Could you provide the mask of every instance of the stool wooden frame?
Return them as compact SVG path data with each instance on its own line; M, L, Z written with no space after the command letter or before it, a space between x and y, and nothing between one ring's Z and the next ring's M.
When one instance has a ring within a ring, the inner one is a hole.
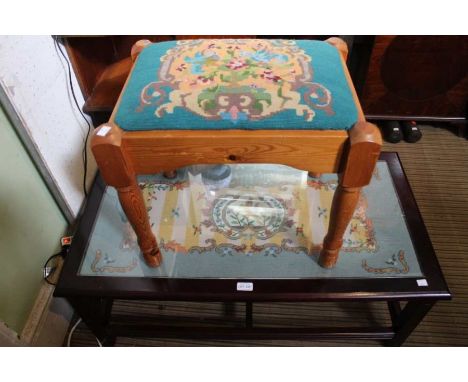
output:
M123 131L114 121L115 114L129 80L128 79L109 121L95 130L91 142L91 147L101 173L107 184L116 188L123 209L137 236L140 248L148 265L154 267L159 266L162 260L156 238L151 229L143 197L136 180L136 175L163 172L169 177L174 177L177 168L189 165L202 164L265 163L283 164L313 173L339 173L339 183L333 198L328 229L318 261L321 266L331 269L336 263L343 240L343 236L355 210L361 188L370 182L382 143L380 132L376 126L365 121L364 115L345 64L348 51L345 41L336 38L325 40L339 50L345 74L358 111L358 122L349 130L177 130ZM143 48L152 42L140 39L132 48L131 55L134 62Z

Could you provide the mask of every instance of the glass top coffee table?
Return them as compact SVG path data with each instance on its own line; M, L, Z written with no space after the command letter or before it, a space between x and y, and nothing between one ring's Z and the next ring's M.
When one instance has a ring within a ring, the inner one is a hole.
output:
M143 192L153 231L157 234L164 261L159 268L148 268L141 256L135 235L120 207L115 191L97 178L75 234L70 252L66 260L55 292L56 296L66 297L96 336L109 344L119 335L131 336L219 338L314 338L381 339L400 346L436 301L451 297L400 162L396 153L382 153L370 185L364 188L355 214L347 230L340 260L334 269L324 269L317 264L317 258L328 223L328 215L337 180L336 175L328 174L311 177L305 172L285 166L269 165L195 166L180 170L176 179L167 179L161 174L139 177L139 184ZM252 319L252 302L294 302L317 301L387 301L392 325L385 327L342 327L274 328L256 327ZM113 321L111 312L113 299L131 300L243 302L247 304L245 326L233 328L219 327L176 327L156 325L137 325ZM408 302L403 310L399 303L404 301Z

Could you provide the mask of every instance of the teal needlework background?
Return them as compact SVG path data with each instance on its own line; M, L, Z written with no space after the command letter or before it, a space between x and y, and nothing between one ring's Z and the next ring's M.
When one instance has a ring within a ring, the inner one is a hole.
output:
M115 123L125 130L192 129L200 130L213 129L350 129L357 120L357 110L344 73L339 53L336 48L325 42L308 40L299 40L285 48L279 40L249 40L249 45L263 43L269 44L269 50L262 50L253 54L241 45L240 52L237 56L223 66L223 73L249 73L253 66L256 71L252 73L250 94L262 98L265 106L271 108L275 102L276 93L281 94L280 83L275 76L275 65L282 68L287 64L297 70L304 70L299 74L284 74L289 78L287 85L294 83L291 95L284 95L284 104L291 102L288 107L278 107L265 117L257 119L243 112L241 106L218 112L209 117L199 114L190 105L200 104L200 99L209 103L206 89L190 101L186 91L171 112L165 112L159 117L154 114L159 106L169 102L181 86L178 80L179 71L188 78L200 81L212 81L213 85L210 89L220 88L220 76L206 78L202 76L216 60L205 58L193 47L185 53L176 41L172 41L153 44L144 49L139 56L116 114ZM324 108L313 106L326 97L328 91L331 95L330 108ZM152 83L144 99L151 100L152 104L142 104L141 98L142 90ZM244 77L242 85L233 90L225 86L227 92L241 92L248 87ZM307 120L307 113L299 115L310 104L314 114L312 120ZM279 45L278 52L287 51L289 55L274 54L276 47L275 43ZM226 53L224 47L219 48L216 59ZM207 42L226 41L231 40L206 40ZM297 96L296 103L288 101ZM232 67L231 72L226 71L226 66ZM166 56L164 63L161 63L161 57ZM301 75L304 79L310 77L302 83Z
M107 187L79 274L83 276L199 278L344 278L423 277L386 162L378 162L371 184L363 189L363 195L345 235L344 245L335 269L323 269L317 263L317 256L327 228L331 201L337 182L336 175L326 174L319 178L307 178L307 173L286 166L264 165L233 165L229 186L214 188L204 183L199 176L186 171L179 173L178 178L169 181L160 174L140 177L139 181L151 186L143 189L153 230L156 234L164 261L159 268L150 268L146 266L136 242L136 237L120 207L115 190ZM235 222L232 212L238 212L239 221ZM269 235L262 227L262 218L266 218L264 228L269 230ZM223 200L227 202L225 206L218 203Z

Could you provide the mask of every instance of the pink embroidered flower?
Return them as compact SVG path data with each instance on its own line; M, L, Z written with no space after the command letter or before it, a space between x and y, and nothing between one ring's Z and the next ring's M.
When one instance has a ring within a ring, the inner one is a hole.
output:
M225 65L229 68L233 70L238 70L247 66L248 66L245 60L239 59L233 59L227 64Z
M274 73L270 70L264 70L264 72L259 76L262 78L270 81L277 82L282 79L278 76L273 74Z
M178 182L174 184L176 190L182 190L186 187L186 183L182 182Z
M320 190L323 185L324 184L318 181L312 180L308 180L307 183L308 186L314 188L312 189Z
M206 77L202 76L198 76L196 80L190 85L203 84L207 84L213 82L213 79L211 78Z

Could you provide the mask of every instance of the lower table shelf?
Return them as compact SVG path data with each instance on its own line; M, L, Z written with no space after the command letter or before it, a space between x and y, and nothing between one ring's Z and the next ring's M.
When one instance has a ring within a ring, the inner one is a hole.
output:
M54 295L67 298L96 336L110 345L117 336L175 338L173 337L240 339L380 339L391 345L401 345L436 302L451 297L397 154L383 152L373 182L364 192L362 208L357 210L355 223L350 224L342 261L336 269L323 271L316 263L313 247L320 244L320 225L326 225L326 204L317 204L318 199L327 202L333 194L333 178L324 175L317 180L287 169L277 172L271 184L254 176L247 180L250 169L234 172L228 183L204 188L194 174L181 172L181 178L170 182L155 178L140 179L143 190L150 181L152 191L145 195L156 200L156 207L150 213L157 230L166 265L157 270L147 269L129 235L110 190L97 178L74 238L73 245L64 266ZM345 301L349 302L384 301L388 305L390 324L382 326L352 327L269 327L257 326L252 314L257 302L308 302ZM245 319L232 327L209 325L196 326L156 324L147 321L128 321L111 313L114 299L126 300L245 302ZM257 222L262 217L248 215L246 205L268 208L269 219L278 220L265 238ZM223 221L216 218L231 213L215 210L226 205L242 212L248 224L232 224L229 232L223 232ZM194 244L194 235L197 243L212 243L215 239L228 238L230 244L218 247L230 249L224 253L215 246ZM193 205L201 204L203 212L193 223ZM238 195L242 190L247 201L240 205ZM216 217L202 220L204 212ZM206 200L198 198L201 190ZM298 182L303 186L291 187ZM403 308L399 302L407 302Z

